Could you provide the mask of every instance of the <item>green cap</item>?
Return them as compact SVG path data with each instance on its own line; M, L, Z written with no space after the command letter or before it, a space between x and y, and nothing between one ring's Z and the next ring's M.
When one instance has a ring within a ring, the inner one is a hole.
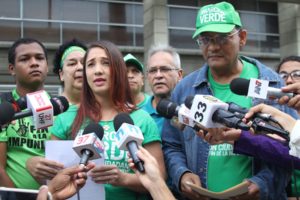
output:
M193 38L204 32L210 32L227 33L231 32L236 25L241 27L242 26L240 18L238 13L230 3L225 2L221 2L216 4L211 4L201 7L198 12L196 20L196 30L193 36Z
M127 66L130 64L134 65L139 71L143 72L143 64L135 57L131 54L127 54L124 58L124 60Z

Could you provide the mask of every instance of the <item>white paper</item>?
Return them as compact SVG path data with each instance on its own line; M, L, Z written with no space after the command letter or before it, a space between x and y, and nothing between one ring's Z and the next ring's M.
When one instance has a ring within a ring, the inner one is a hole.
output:
M59 140L53 140L51 141L46 141L45 150L45 156L47 159L56 161L62 163L66 167L68 167L76 165L79 163L80 159L79 157L72 148L73 144L73 141L67 140L63 141ZM96 183L92 181L90 177L88 177L87 181L84 187L80 190L79 195L80 195L80 199L85 200L105 200L105 194L104 185L102 184L96 184ZM98 165L103 165L104 163L104 158L100 158L92 161ZM73 200L77 200L77 198L76 194L71 198L69 199Z

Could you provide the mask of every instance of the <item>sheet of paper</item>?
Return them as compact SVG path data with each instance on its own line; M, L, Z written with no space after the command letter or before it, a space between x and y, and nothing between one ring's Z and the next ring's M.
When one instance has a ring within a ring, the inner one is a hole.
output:
M54 140L50 141L46 141L46 145L45 147L46 151L45 153L45 157L50 160L54 160L63 164L67 167L73 166L78 164L80 160L79 156L78 156L72 148L73 144L73 141L67 140L63 141L57 140ZM105 200L105 194L104 185L102 184L97 184L92 181L90 177L88 177L87 181L84 187L80 190L79 195L80 195L80 199L97 200ZM99 158L101 159L94 160L92 161L98 165L104 164L104 158ZM71 198L69 199L73 200L77 200L77 198L76 194Z
M190 182L186 182L185 184L192 188L192 190L200 194L200 195L216 199L229 199L227 198L233 197L246 193L248 190L248 184L246 181L239 184L221 192L216 192L210 191L204 188L198 186Z

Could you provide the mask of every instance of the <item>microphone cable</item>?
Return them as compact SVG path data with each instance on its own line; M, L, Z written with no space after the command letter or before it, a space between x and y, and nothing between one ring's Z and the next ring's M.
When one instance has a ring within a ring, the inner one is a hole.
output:
M256 133L261 134L267 135L269 133L277 134L278 135L286 140L286 144L287 143L290 141L289 132L284 129L277 121L277 123L269 124L265 121L259 118L254 118L251 122L251 126Z
M79 189L76 193L77 197L77 200L80 200L80 194Z

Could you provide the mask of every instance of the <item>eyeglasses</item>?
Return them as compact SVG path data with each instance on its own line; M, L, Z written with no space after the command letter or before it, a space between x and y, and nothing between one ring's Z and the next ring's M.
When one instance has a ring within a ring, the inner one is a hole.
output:
M213 42L215 44L223 45L227 43L229 39L230 38L239 33L240 31L240 29L239 29L234 32L230 34L221 34L214 37L204 36L199 36L197 40L196 39L197 44L201 47L202 46L206 46L210 43Z
M289 73L285 72L280 72L279 75L282 79L286 81L290 75L291 77L291 79L297 81L299 81L300 79L300 70L295 70Z
M174 70L178 71L176 70L180 70L179 69L168 66L161 66L159 67L152 67L148 70L147 71L148 74L153 75L157 73L158 71L162 74L167 74L172 71Z

